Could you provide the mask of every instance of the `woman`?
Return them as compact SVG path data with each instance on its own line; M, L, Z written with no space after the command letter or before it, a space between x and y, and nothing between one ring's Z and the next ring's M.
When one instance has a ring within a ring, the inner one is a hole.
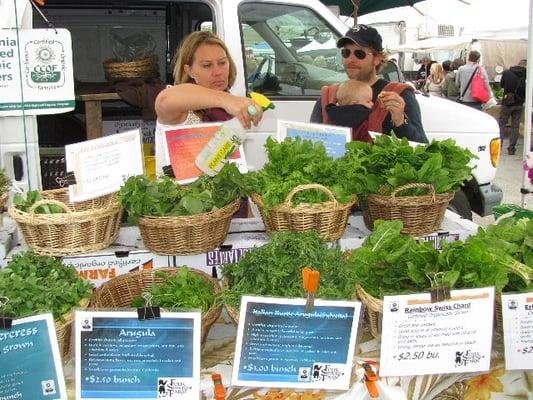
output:
M443 89L444 81L445 77L443 68L441 64L437 63L432 63L430 70L430 75L427 79L424 87L424 91L429 94L434 96L443 97Z
M182 43L177 53L174 71L175 85L166 88L156 97L155 108L157 115L156 140L157 162L157 170L159 175L163 166L168 164L168 157L160 157L162 152L157 150L164 149L164 132L169 125L188 124L225 121L234 117L238 118L244 128L250 129L252 125L257 125L262 117L262 109L250 98L232 95L229 91L236 79L236 67L224 42L213 33L206 31L196 31L187 36Z
M443 96L451 100L456 101L459 99L459 87L455 83L455 72L454 70L458 67L455 67L455 61L453 62L448 60L444 61L442 65L445 73L445 78L442 90L443 90Z

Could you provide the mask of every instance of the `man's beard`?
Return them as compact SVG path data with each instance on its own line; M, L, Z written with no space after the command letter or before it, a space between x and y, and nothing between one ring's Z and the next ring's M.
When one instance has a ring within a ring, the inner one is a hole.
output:
M352 79L359 81L366 82L370 82L373 76L373 72L372 70L368 70L358 69L360 70L353 71L352 74L348 74L349 78Z

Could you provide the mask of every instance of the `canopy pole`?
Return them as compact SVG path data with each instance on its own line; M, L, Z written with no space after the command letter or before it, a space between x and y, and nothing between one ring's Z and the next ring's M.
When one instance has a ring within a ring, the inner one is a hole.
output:
M361 0L351 0L352 4L353 4L354 10L352 14L353 18L353 26L354 28L357 24L358 11L359 11Z
M523 158L523 162L525 162L531 146L531 120L532 106L533 84L533 24L530 23L528 27L528 37L527 60L527 66L526 87L524 121L524 137ZM529 189L531 185L528 178L527 171L523 170L522 173L521 201L521 206L524 207L526 202L526 196L530 194ZM533 2L530 1L529 6L529 21L532 21L533 15Z

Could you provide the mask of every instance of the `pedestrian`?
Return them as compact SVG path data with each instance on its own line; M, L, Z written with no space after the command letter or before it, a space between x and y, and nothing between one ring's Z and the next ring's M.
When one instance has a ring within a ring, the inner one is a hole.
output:
M455 82L460 87L460 102L475 109L482 110L483 103L472 97L472 80L476 72L480 69L485 84L485 88L490 95L491 91L488 76L485 70L479 63L481 55L477 50L471 50L468 56L468 62L458 69Z
M444 81L445 77L444 70L441 64L436 62L431 65L430 70L430 74L425 83L424 88L424 92L437 97L443 97L443 91Z
M417 73L416 80L416 85L418 89L422 89L424 86L430 74L431 65L434 63L429 56L425 56L422 60L422 63Z
M515 66L513 66L503 72L501 79L500 84L503 89L503 97L499 121L501 143L503 148L505 132L508 120L511 118L511 127L509 139L509 143L507 149L509 155L514 155L516 151L516 145L519 134L519 127L524 105L525 97L526 67L526 60L522 60Z
M443 97L444 97L454 101L458 101L460 93L458 85L455 82L456 71L457 67L454 60L454 62L447 60L442 63L443 69L445 73L445 78L443 88L442 87Z
M393 130L398 137L403 137L415 142L427 143L428 141L422 126L420 108L412 87L406 84L397 82L389 82L377 76L386 60L382 45L382 38L375 28L364 25L358 25L347 31L345 35L337 41L337 47L341 49L341 53L345 70L349 78L371 85L373 95L372 99L373 105L369 118L369 130L388 134ZM336 96L337 85L323 86L321 95L315 104L311 116L311 122L327 122L326 105L337 103ZM359 138L351 136L353 140L366 140L366 138Z

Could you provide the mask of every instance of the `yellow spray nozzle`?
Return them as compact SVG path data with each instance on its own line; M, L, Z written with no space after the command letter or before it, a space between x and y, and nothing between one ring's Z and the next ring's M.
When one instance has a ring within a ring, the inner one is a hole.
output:
M250 97L258 104L262 107L263 111L265 111L269 109L273 109L276 107L275 106L269 98L264 95L260 93L255 92L251 92Z

